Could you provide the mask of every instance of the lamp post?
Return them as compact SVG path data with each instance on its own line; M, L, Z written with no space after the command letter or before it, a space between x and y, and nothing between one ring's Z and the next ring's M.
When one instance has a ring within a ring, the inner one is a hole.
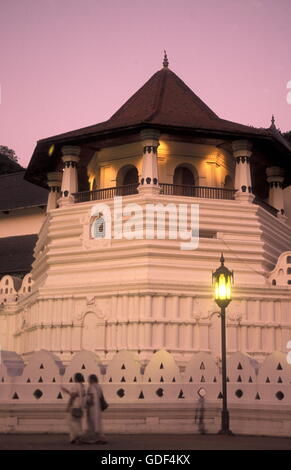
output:
M227 383L226 360L226 325L225 316L226 308L231 301L231 288L233 281L233 272L224 266L224 258L222 253L220 260L221 264L219 268L212 274L212 278L215 289L215 300L217 304L221 309L220 317L221 319L221 346L222 368L222 391L223 405L221 415L221 428L218 434L233 434L229 428L229 414L227 404Z

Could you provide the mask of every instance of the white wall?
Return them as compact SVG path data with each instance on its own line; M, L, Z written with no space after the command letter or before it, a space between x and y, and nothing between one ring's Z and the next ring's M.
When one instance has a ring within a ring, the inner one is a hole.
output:
M0 238L34 234L38 233L43 222L45 215L45 210L37 207L35 208L21 209L17 210L9 211L10 214L0 213Z

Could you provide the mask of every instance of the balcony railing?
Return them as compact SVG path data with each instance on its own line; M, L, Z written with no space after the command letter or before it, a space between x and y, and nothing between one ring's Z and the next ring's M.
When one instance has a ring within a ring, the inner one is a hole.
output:
M131 184L127 185L108 188L98 189L97 190L80 192L74 194L75 201L76 203L85 202L96 200L103 200L112 198L118 196L124 196L128 195L137 194L138 192L137 187L138 189L138 184L134 183L136 184Z
M236 190L232 189L198 186L177 185L165 183L160 183L160 194L171 196L181 196L214 199L234 200ZM136 182L135 184L106 188L89 191L79 192L74 194L75 202L78 203L99 200L103 200L113 198L117 196L124 196L138 194L138 185ZM256 196L252 202L260 206L276 217L279 211L262 199Z
M234 199L235 193L235 189L229 189L212 187L196 186L177 185L165 183L160 183L160 194L172 196L181 196L214 199L225 199L230 200ZM138 184L134 184L100 189L75 193L74 195L76 203L86 202L96 200L103 200L112 198L116 196L123 196L137 194L138 192Z
M236 190L232 189L218 188L214 187L194 186L178 185L165 183L161 183L161 193L165 195L173 195L191 197L205 198L214 199L226 199L230 200L234 199L235 194Z
M277 217L278 209L277 209L270 205L265 201L257 196L256 196L253 201L253 203L259 205L270 213L276 217Z

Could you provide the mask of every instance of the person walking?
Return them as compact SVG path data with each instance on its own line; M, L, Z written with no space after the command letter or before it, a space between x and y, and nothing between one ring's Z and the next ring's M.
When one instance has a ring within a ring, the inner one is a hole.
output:
M69 430L70 443L73 444L79 443L81 439L83 433L85 416L86 392L84 384L84 376L80 373L76 373L74 376L74 384L70 390L64 387L61 387L62 390L70 396L66 410L68 414L67 422Z
M82 442L96 444L106 444L107 441L103 433L102 422L102 413L108 406L104 398L101 386L99 385L97 376L93 374L88 377L89 386L88 386L86 403L87 409L87 434L82 438Z

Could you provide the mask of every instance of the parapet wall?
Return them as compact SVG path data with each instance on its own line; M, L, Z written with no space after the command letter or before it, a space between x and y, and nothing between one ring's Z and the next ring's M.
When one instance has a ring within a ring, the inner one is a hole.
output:
M193 355L183 370L180 370L171 354L164 350L159 351L153 355L147 366L143 368L133 354L126 351L119 351L106 368L94 353L87 351L82 351L74 355L69 365L65 368L55 355L43 350L34 354L28 364L24 366L20 356L18 361L3 351L0 369L0 432L64 432L66 428L65 421L65 405L68 397L61 391L61 384L71 385L75 372L82 372L86 381L90 374L97 374L110 407L104 414L105 430L111 432L200 432L196 414L201 412L202 407L207 432L217 432L220 424L221 392L221 378L219 366L211 355L202 352ZM291 425L289 418L291 409L291 366L287 361L286 354L274 352L260 364L242 353L235 353L228 358L228 397L233 431L237 433L247 433L277 435L290 435ZM204 397L202 401L199 395L202 389Z

